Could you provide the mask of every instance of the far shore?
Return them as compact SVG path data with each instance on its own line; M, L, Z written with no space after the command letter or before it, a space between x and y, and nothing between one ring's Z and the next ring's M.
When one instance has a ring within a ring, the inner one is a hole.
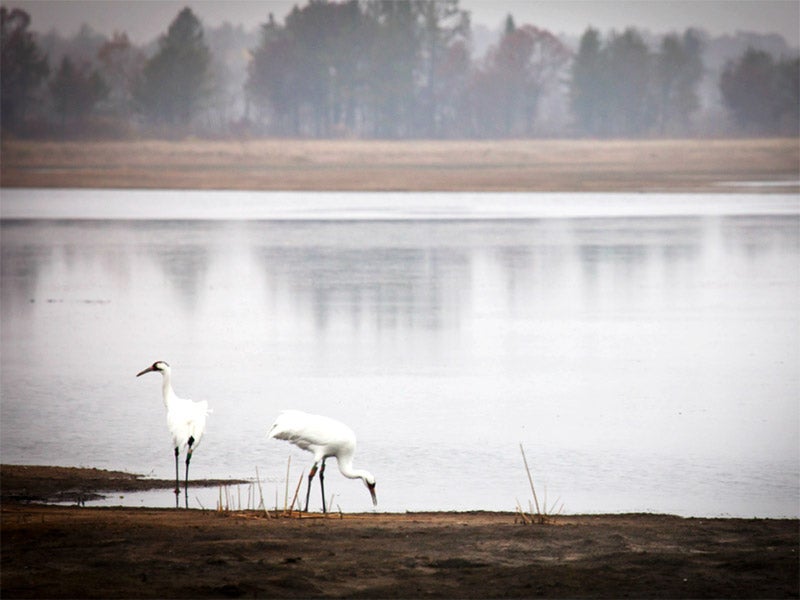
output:
M272 139L231 141L182 140L80 141L35 141L4 138L0 150L0 187L57 188L216 189L282 191L402 191L613 192L800 193L800 142L797 138L682 140L553 140L417 141Z

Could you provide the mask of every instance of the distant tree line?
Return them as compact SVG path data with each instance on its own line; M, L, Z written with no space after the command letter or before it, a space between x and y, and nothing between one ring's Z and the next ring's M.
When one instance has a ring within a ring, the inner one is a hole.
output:
M778 133L782 131L797 131L798 113L800 109L798 94L800 87L800 59L775 58L766 52L749 48L739 60L728 64L721 75L720 87L725 104L729 108L738 124L744 129L754 133Z
M681 36L672 34L664 37L659 52L653 55L638 33L630 28L620 35L614 35L604 43L596 30L590 28L582 37L577 55L573 63L570 96L572 110L581 131L594 136L633 136L655 131L661 134L688 133L691 114L699 107L697 87L703 76L702 43L696 32L690 29Z
M470 17L454 0L351 0L344 2L311 1L303 7L296 6L280 24L271 14L259 29L239 78L211 49L200 21L188 7L181 10L152 48L136 48L124 33L93 40L91 30L81 32L85 44L78 44L54 66L42 48L44 38L31 30L29 16L21 9L0 8L2 24L1 107L2 134L51 136L216 135L394 138L495 138L553 136L630 137L696 135L693 117L701 106L698 89L706 76L703 36L696 29L664 36L654 50L634 28L604 37L591 27L583 34L575 52L549 31L527 24L518 27L510 15L496 42L479 58L473 57ZM736 133L798 135L800 60L750 48L724 66L716 87ZM229 48L243 33L228 28L225 38ZM230 108L233 96L245 99L237 115Z

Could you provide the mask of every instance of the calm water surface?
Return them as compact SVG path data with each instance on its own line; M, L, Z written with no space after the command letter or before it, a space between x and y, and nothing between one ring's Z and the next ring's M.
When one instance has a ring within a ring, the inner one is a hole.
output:
M531 497L518 446L524 444L540 493L570 512L661 511L685 515L800 516L800 198L787 195L307 194L53 190L2 190L1 369L2 410L0 447L4 463L97 466L170 478L174 465L157 375L134 376L158 358L170 362L178 395L207 400L214 410L192 464L193 477L253 477L258 466L268 499L284 492L287 457L292 456L291 489L310 456L264 435L279 409L297 408L341 418L359 433L356 463L376 474L380 510L511 510ZM368 492L329 468L326 486L344 512L371 509ZM169 490L127 503L174 503Z

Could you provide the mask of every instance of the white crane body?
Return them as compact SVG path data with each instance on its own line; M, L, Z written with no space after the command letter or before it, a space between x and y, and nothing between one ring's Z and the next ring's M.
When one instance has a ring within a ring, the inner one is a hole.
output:
M287 441L313 454L316 463L327 457L337 456L337 460L341 461L343 457L354 454L356 447L356 440L355 433L346 425L336 420L320 415L314 415L295 410L288 410L282 412L272 426L269 432L269 437Z
M167 411L166 417L168 429L172 437L175 457L176 471L176 508L178 504L179 486L178 460L181 449L186 452L185 491L185 502L188 509L188 470L192 454L201 441L206 425L206 418L210 412L207 401L194 401L178 397L173 390L171 383L171 368L165 361L157 361L152 365L138 373L137 377L149 372L159 372L162 376L162 392L164 404Z
M340 472L346 477L353 479L362 479L367 487L373 500L373 504L377 504L375 489L375 478L366 470L354 468L352 463L356 447L356 436L352 429L343 423L325 416L310 414L296 410L286 410L281 413L268 431L268 437L287 441L304 450L311 452L315 458L308 477L308 485L305 510L308 511L308 507L311 482L319 467L322 492L323 513L325 511L324 478L325 458L336 457Z
M190 439L192 450L196 449L203 435L209 410L207 401L200 401L196 402L191 400L177 397L170 387L169 396L165 390L164 401L167 411L167 425L173 440L173 447L183 450L188 450Z

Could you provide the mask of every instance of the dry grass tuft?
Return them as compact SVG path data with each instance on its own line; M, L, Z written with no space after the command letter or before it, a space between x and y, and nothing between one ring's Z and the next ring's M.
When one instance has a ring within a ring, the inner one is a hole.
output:
M529 500L529 511L527 515L523 510L517 498L516 504L516 512L523 524L543 524L555 522L555 520L561 513L563 509L563 503L559 503L560 497L548 508L546 494L545 492L544 503L540 506L533 479L524 450L523 446L520 442L520 448L522 455L524 464L529 482L533 500L533 505Z

